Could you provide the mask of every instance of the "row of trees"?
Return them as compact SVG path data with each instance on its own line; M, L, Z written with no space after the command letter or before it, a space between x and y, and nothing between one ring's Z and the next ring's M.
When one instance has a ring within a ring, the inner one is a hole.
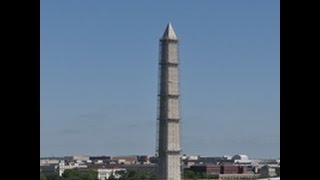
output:
M98 176L96 171L91 170L85 171L80 171L77 169L69 169L64 171L62 177L61 177L57 175L45 175L41 173L40 174L40 180L98 180ZM109 180L156 180L158 179L156 175L154 173L141 171L136 171L132 170L130 171L125 171L115 172L118 174L112 174L109 178ZM195 180L200 179L215 179L216 177L212 175L209 175L205 173L196 173L190 170L184 170L182 174L182 178L185 179ZM116 178L119 174L120 178Z
M89 170L84 172L77 169L67 169L69 170L65 170L62 176L63 177L61 177L57 175L45 175L41 173L40 174L40 180L99 180L98 177L97 172L93 171L94 170Z
M218 178L218 177L214 175L210 175L205 173L195 173L194 171L190 170L184 170L182 174L182 178L185 179L191 180L204 179L214 179Z
M76 169L71 169L65 170L62 176L63 177L61 177L57 175L45 175L41 173L40 174L40 180L98 180L98 176L96 171L91 170L85 171L79 171L79 170L75 168ZM138 171L130 170L132 171L123 171L117 172L117 175L120 175L120 178L116 178L117 176L112 174L109 178L109 180L157 180L157 178L155 174L150 172Z
M114 180L156 180L158 179L156 175L154 173L142 171L136 171L132 170L130 171L123 171L117 172L117 175L121 175L120 176L119 178L115 178L115 176L113 175L110 176L109 179Z

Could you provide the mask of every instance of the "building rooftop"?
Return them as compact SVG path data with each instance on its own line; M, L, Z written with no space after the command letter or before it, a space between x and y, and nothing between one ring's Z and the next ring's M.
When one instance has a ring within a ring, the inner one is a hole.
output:
M249 160L248 156L246 155L240 154L236 154L238 155L235 155L231 158L234 160Z

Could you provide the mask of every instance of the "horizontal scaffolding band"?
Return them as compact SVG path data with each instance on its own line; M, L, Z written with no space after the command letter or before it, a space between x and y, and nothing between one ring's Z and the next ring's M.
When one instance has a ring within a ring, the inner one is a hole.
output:
M158 96L162 97L175 98L179 98L179 96L177 93L176 95L170 94L158 94Z
M181 120L178 118L170 118L166 119L168 122L179 122Z
M172 155L179 155L181 152L181 150L167 150L166 153Z
M161 120L171 122L178 122L176 123L180 122L180 118L167 118L163 119L157 118L157 120Z
M159 65L163 66L161 65L172 66L176 67L180 64L176 63L171 63L165 62L167 63L160 62Z

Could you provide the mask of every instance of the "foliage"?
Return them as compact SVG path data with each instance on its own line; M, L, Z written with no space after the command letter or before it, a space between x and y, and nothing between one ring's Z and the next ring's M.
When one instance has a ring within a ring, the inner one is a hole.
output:
M131 170L126 172L125 171L121 171L117 173L120 175L122 175L117 179L120 180L157 180L157 176L154 174L150 172L140 171Z
M115 180L118 179L114 176L113 172L112 172L108 179L109 180Z
M195 173L194 171L190 170L184 170L182 175L183 179L197 180L198 179L214 179L217 178L213 175L211 175L204 173Z
M47 178L44 174L40 173L40 180L47 180Z
M40 173L40 180L98 180L97 176L97 172L96 172L92 170L84 171L79 171L79 169L67 169L69 170L65 170L61 178L57 175L49 175L45 176L44 174L42 177ZM131 171L119 171L115 173L121 177L117 178L113 173L109 178L109 180L158 180L157 176L154 173L142 171L129 170Z
M48 180L63 180L63 178L57 175L45 175L47 179Z
M66 169L60 178L58 175L48 175L46 177L45 175L46 179L41 179L42 180L98 180L97 172L96 172L92 170L85 171L83 172L78 169L68 169L67 171ZM40 177L41 178L41 174Z
M92 170L84 171L86 172L79 171L79 169L67 169L69 170L65 170L62 176L63 178L63 180L98 180L97 172L96 172Z
M189 170L184 170L183 173L182 177L183 175L183 179L194 179L192 180L196 179L196 175L193 171Z

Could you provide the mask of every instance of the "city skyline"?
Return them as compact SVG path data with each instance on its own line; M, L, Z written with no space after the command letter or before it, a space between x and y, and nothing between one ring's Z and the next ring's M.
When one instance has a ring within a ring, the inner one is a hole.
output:
M40 24L41 36L40 72L41 84L41 109L40 148L41 156L81 154L97 155L154 154L156 147L156 123L158 75L158 41L167 22L171 21L182 43L180 47L181 67L181 88L182 140L183 154L220 155L244 154L254 158L280 158L280 84L279 1L227 1L205 1L201 3L181 2L171 2L169 7L166 3L154 2L134 3L129 1L125 3L115 2L80 2L72 1L64 2L41 1L41 20ZM164 8L166 12L161 13Z

